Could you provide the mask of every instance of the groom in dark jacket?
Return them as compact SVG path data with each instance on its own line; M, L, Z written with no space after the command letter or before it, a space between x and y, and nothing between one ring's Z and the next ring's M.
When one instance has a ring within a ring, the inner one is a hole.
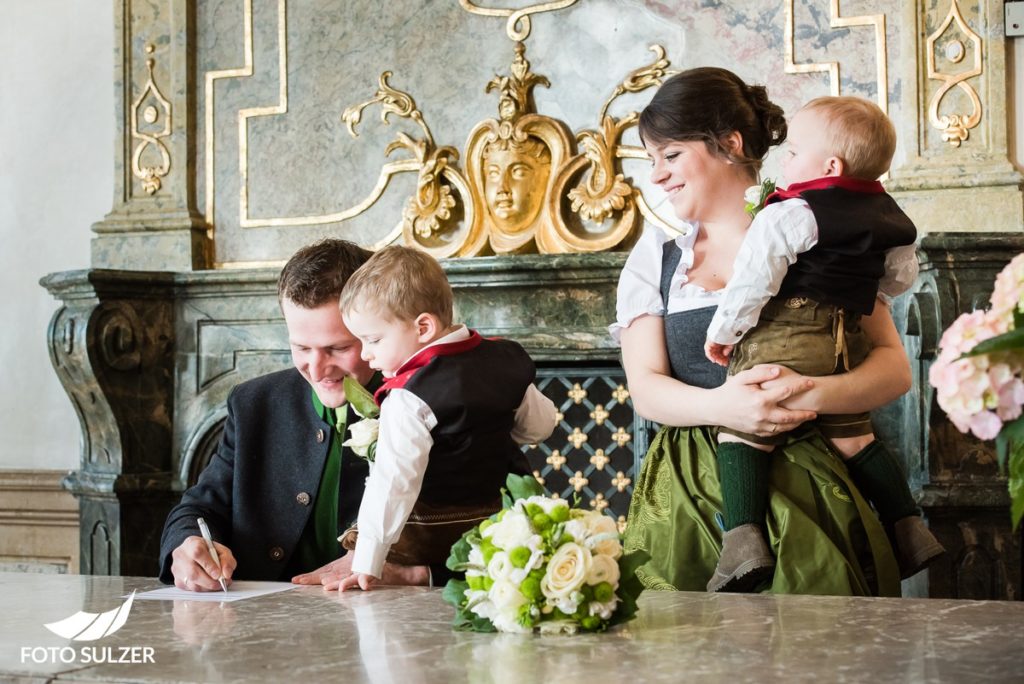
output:
M372 253L343 240L325 240L299 250L284 267L278 281L278 297L286 323L294 367L240 384L230 393L224 434L212 461L167 517L161 540L160 579L185 590L220 591L219 578L290 581L333 589L350 573L351 556L344 555L336 536L356 519L368 470L366 462L342 446L347 426L360 419L346 402L342 381L347 375L371 387L381 381L361 357L361 344L344 326L338 307L340 293L350 276ZM387 565L383 582L395 584L429 584L431 574L429 568ZM214 563L196 523L199 516L207 521L221 564Z

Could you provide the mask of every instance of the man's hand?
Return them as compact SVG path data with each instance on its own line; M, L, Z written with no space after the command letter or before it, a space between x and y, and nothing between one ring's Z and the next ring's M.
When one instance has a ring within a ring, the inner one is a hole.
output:
M373 587L378 582L377 578L371 575L363 573L353 573L339 583L338 591L341 592L351 589L358 588L364 591L370 591Z
M324 585L325 589L332 590L337 590L339 582L351 574L352 553L346 555L315 570L292 578L292 583L304 585Z
M214 542L221 564L219 568L210 555L206 542L202 537L193 535L187 538L172 553L171 572L174 578L174 583L177 588L192 591L220 591L221 587L218 580L222 576L227 584L231 584L231 576L238 563L229 548L219 543Z
M734 345L723 345L708 340L705 345L705 352L707 359L721 366L727 366L729 358L733 349Z

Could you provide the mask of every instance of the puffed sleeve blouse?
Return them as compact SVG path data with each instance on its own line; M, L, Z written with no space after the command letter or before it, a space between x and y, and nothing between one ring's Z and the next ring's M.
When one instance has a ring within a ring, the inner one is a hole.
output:
M657 226L647 224L641 236L631 252L621 273L617 289L616 320L608 329L613 338L618 343L621 331L626 328L636 319L644 315L665 316L669 314L717 305L724 290L709 291L688 281L687 272L692 267L694 259L693 246L698 234L697 224L685 224L683 233L676 238ZM664 243L674 239L681 252L681 257L677 268L671 277L667 307L661 293L662 267Z

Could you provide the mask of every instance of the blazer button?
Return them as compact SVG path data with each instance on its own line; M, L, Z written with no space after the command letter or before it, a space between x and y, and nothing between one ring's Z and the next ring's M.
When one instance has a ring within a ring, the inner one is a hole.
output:
M296 501L300 504L304 506L308 506L311 500L310 495L306 492L301 492L296 495Z
M275 561L279 561L283 558L284 554L282 547L272 547L269 552L270 558Z
M325 433L323 429L318 429L317 431L316 438L318 443L323 443L325 439Z

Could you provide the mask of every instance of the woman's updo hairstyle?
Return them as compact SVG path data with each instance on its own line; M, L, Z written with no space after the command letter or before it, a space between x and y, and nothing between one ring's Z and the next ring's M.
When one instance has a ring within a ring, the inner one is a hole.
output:
M755 178L770 147L785 142L787 126L782 109L769 100L765 86L749 86L730 70L714 67L701 67L679 73L666 80L639 116L639 133L643 143L660 145L675 141L703 141L712 153L746 167ZM743 144L742 156L731 152L723 145L723 140L734 131L740 132Z

